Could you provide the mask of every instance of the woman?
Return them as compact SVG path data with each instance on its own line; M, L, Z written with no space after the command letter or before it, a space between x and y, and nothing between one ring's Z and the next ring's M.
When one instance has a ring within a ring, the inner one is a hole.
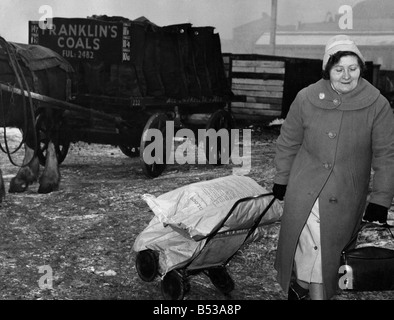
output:
M273 192L278 199L284 199L284 207L275 266L278 273L278 281L290 299L324 299L332 298L338 288L338 275L341 251L358 228L362 219L369 192L368 204L364 220L384 222L394 194L394 117L389 103L378 90L362 77L362 73L365 68L364 58L353 41L345 35L338 35L328 40L323 60L323 79L300 91L295 99L283 124L277 142L275 161L277 173L274 179ZM369 190L371 167L374 171L372 190Z

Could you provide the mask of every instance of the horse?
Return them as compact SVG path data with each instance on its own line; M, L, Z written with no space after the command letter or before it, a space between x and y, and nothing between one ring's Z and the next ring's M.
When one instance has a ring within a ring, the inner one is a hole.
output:
M21 193L26 191L30 185L38 181L39 183L38 193L45 194L59 190L61 176L55 148L57 141L59 122L64 111L52 108L48 102L33 99L31 92L44 96L63 101L68 100L70 94L74 71L70 63L57 53L43 46L8 42L0 36L0 126L19 128L23 134L22 143L25 149L24 158L16 175L10 180L9 193ZM46 153L46 159L44 169L40 176L40 164L37 154L39 144L35 124L38 116L42 116L45 122L46 134L49 141ZM5 197L5 190L3 178L0 169L0 203ZM10 154L10 150L4 150Z

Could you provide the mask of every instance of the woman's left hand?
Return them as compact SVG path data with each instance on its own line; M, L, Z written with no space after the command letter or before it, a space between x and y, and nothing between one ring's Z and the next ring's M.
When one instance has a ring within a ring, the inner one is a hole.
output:
M369 203L366 209L363 219L369 222L377 221L380 223L386 223L387 221L388 210L386 207L373 203Z

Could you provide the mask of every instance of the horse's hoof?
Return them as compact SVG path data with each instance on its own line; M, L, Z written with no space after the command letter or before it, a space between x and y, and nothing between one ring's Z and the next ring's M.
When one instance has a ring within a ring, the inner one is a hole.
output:
M26 182L16 178L15 176L14 178L12 178L10 182L9 193L22 193L26 191L28 187L28 183L26 183Z
M59 189L59 185L56 185L51 184L47 185L40 185L37 192L40 194L48 194L52 192L58 191Z

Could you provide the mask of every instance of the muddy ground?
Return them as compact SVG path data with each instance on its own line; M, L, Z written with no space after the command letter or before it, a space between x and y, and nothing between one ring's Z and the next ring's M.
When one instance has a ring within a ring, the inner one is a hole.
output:
M0 207L0 300L162 300L160 277L148 284L140 279L135 268L135 254L132 249L135 238L147 225L154 216L141 198L142 194L149 193L157 196L181 186L196 182L231 175L234 165L215 166L209 165L169 165L163 174L155 179L148 179L144 175L138 158L128 158L115 146L79 143L72 144L66 159L61 166L62 181L59 191L48 195L37 195L38 185L32 185L25 194L8 194ZM184 298L188 300L222 300L226 299L249 300L284 300L286 296L277 283L273 267L280 223L276 223L266 227L262 239L239 250L227 267L235 283L235 289L228 297L221 294L203 273L190 277L190 290ZM253 128L252 145L252 168L248 175L270 190L274 173L273 165L274 145L279 130ZM370 292L354 293L341 291L334 299L341 300L369 300L394 299L394 292ZM19 169L10 164L4 153L0 159L7 189L11 178ZM50 274L51 269L53 282L43 282L45 276ZM49 285L53 288L40 288L39 283ZM19 151L14 157L20 161L22 155Z

